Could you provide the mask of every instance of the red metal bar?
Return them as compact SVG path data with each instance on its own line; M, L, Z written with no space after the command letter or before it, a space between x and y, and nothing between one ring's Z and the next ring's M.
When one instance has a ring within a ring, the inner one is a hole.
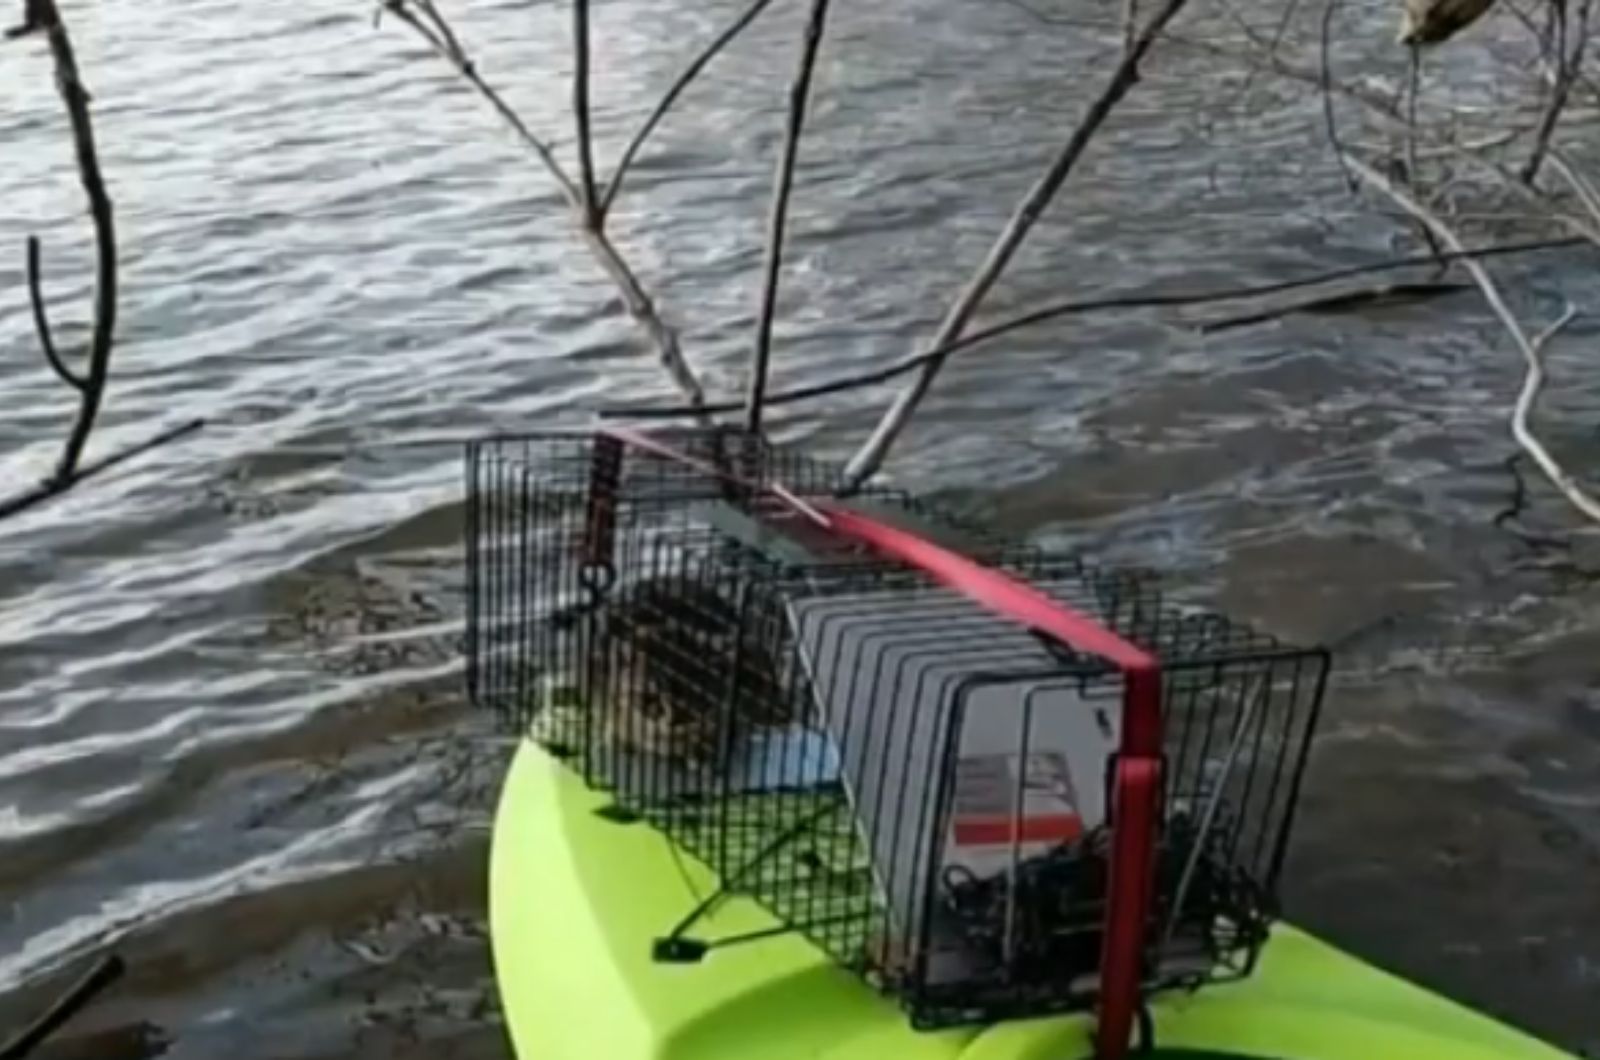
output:
M1118 757L1113 792L1113 823L1108 907L1101 953L1101 991L1096 1036L1096 1057L1100 1060L1119 1060L1127 1054L1139 999L1145 934L1153 895L1155 846L1160 809L1160 763L1147 758Z

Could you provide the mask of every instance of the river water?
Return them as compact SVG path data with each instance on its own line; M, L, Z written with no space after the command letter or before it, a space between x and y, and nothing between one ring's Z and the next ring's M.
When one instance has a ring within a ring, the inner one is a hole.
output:
M604 401L672 398L538 168L404 28L352 0L227 4L218 0L69 2L124 241L122 340L98 451L199 414L208 428L0 528L0 1032L31 1014L96 954L114 947L130 971L43 1054L52 1057L505 1057L484 929L484 855L507 742L461 702L461 462L450 436L581 422ZM1534 482L1522 524L1565 544L1538 548L1494 525L1513 490L1505 419L1521 373L1516 354L1471 292L1442 300L1202 334L1173 313L1084 318L1019 333L951 365L890 468L896 480L1044 541L1162 570L1180 591L1290 637L1333 643L1340 652L1285 885L1289 915L1352 949L1572 1048L1600 1049L1600 659L1594 543L1546 485ZM813 132L805 144L775 356L776 386L810 382L903 355L928 332L1104 69L1112 36L1043 24L1009 4L889 0L839 6L821 62ZM992 300L995 314L1058 297L1267 280L1380 257L1415 241L1341 188L1313 96L1163 49ZM801 5L781 3L686 96L640 160L615 227L714 392L736 393L751 327L768 177ZM0 287L0 482L24 483L47 467L71 408L35 353L21 271L23 235L40 232L62 336L81 335L90 259L67 140L40 43L0 48L0 236ZM597 129L604 166L691 49L733 13L728 0L610 0L596 8ZM560 4L454 3L487 76L568 154L565 9ZM1553 347L1545 434L1574 469L1600 468L1600 376L1591 369L1596 327L1581 317ZM775 433L846 457L890 395L881 387L783 411ZM1592 294L1593 258L1578 251L1495 265L1532 318ZM1337 58L1375 77L1401 77L1389 4L1348 4ZM1500 19L1453 52L1463 92L1482 82L1473 65L1518 32Z

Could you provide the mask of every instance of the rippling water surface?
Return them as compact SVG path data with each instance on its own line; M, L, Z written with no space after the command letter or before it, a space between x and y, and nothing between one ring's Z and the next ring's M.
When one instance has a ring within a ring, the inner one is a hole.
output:
M122 344L98 450L197 414L209 428L6 526L0 538L0 1029L30 1014L92 955L113 944L131 969L47 1054L56 1057L504 1057L482 917L488 817L507 749L460 701L458 639L462 624L460 451L437 437L583 421L602 400L669 397L608 285L572 233L545 176L441 66L356 0L231 4L210 0L70 2L125 246ZM1572 1047L1600 1048L1600 646L1591 542L1539 486L1528 521L1573 543L1572 551L1535 550L1492 525L1512 490L1504 419L1520 368L1493 323L1472 297L1200 335L1174 315L1081 319L1016 335L951 366L891 470L902 481L1048 541L1168 571L1181 590L1288 635L1337 644L1340 664L1302 811L1287 894L1291 914L1349 947ZM882 363L924 336L1084 100L1114 38L1040 24L1013 6L957 0L838 4L804 156L775 362L780 387ZM1310 98L1207 69L1193 53L1163 51L993 299L992 312L1113 289L1243 282L1368 259L1394 249L1397 229L1341 193ZM640 162L616 218L618 233L715 391L739 387L772 157L799 6L781 4L685 98ZM44 235L50 289L66 335L88 289L88 247L64 129L37 41L0 48L0 248L0 438L0 481L24 482L48 466L70 408L35 354L21 272L23 234ZM686 54L736 10L729 0L607 0L596 12L600 158L610 160ZM568 152L565 7L500 1L452 5L487 74ZM1551 358L1561 384L1545 430L1575 468L1600 467L1600 379L1588 359L1597 331L1580 319ZM774 429L831 455L848 455L888 395L867 390L783 413ZM1499 267L1536 315L1592 288L1593 262L1578 253ZM1342 60L1398 77L1388 5L1355 3Z

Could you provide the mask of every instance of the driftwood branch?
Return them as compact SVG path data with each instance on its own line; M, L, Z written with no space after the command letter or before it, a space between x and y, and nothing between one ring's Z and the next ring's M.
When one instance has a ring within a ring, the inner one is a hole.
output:
M1142 309L1177 308L1246 300L1287 291L1323 285L1359 276L1436 264L1438 259L1431 254L1349 267L1299 278L1265 284L1192 293L1130 294L1057 302L970 332L946 345L867 372L856 373L767 396L765 404L770 407L795 403L880 384L921 369L933 359L953 356L1014 331L1066 317ZM679 419L703 413L720 414L739 411L739 403L715 403L698 408L683 406L616 406L601 410L602 417L640 419ZM1510 243L1445 254L1445 259L1482 258L1582 246L1588 241L1580 236Z
M1600 504L1550 453L1530 427L1533 410L1544 384L1543 347L1573 316L1572 310L1536 338L1530 338L1504 300L1496 283L1484 265L1471 258L1464 258L1463 264L1524 357L1527 368L1525 380L1514 409L1511 426L1513 437L1549 480L1578 511L1595 522L1600 522ZM1433 232L1436 237L1454 252L1464 248L1456 232L1435 214L1364 162L1350 155L1346 162L1359 177Z
M768 223L761 301L758 315L746 406L746 427L751 433L759 432L762 424L763 403L769 370L772 335L794 173L816 59L824 31L830 0L812 0L804 31L798 66L790 87L785 133L774 176L773 198Z
M432 0L382 0L380 11L391 13L410 27L472 86L538 159L554 179L575 216L587 244L617 288L628 311L650 339L668 376L693 406L704 404L704 392L683 353L678 333L662 316L645 288L605 231L603 211L593 191L593 167L587 113L587 57L575 65L583 67L573 91L579 110L581 185L569 176L546 141L533 132L501 95L483 79L467 50ZM581 23L582 50L587 53L587 4L575 0L575 21Z
M1164 0L1123 55L1104 87L1042 176L1021 201L987 257L949 311L930 345L935 351L958 338L1041 215L1045 211L1106 119L1138 79L1138 66L1166 25L1183 9L1187 0ZM846 487L854 491L877 472L895 441L904 430L943 365L944 357L931 357L911 385L900 394L863 447L850 462L846 471Z
M698 54L671 85L623 151L603 196L600 209L602 215L608 213L620 191L627 173L640 149L681 95L715 57L753 22L771 4L772 0L755 0L740 15Z

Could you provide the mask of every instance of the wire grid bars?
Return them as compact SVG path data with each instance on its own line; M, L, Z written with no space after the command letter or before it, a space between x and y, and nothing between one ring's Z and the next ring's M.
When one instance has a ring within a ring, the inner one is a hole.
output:
M1108 665L997 616L920 573L835 540L763 491L778 482L802 499L827 497L839 480L835 469L750 436L686 431L670 440L688 463L573 435L480 442L469 455L472 695L502 712L614 799L614 815L644 818L716 871L725 890L750 894L776 915L776 931L801 931L841 963L901 998L920 1027L1086 1007L1094 1003L1108 894L1108 771L1120 741L1122 676ZM1263 941L1327 667L1324 653L1294 649L1212 614L1186 614L1164 604L1150 582L1019 547L894 491L850 499L849 506L1004 570L1157 656L1163 665L1164 813L1141 964L1146 989L1248 973ZM691 960L738 940L701 936L714 894L653 940L658 959Z
M1109 665L1044 638L910 572L876 568L774 582L822 727L839 753L838 774L860 841L874 906L822 939L830 950L903 998L921 1027L990 1020L1090 1006L1099 993L1098 969L1108 897L1108 776L1120 743L1122 676ZM1164 811L1143 962L1147 990L1247 974L1265 939L1296 796L1325 682L1326 654L1292 648L1214 615L1166 607L1149 581L1088 568L1071 558L1012 551L998 562L1038 590L1158 656L1163 669Z

